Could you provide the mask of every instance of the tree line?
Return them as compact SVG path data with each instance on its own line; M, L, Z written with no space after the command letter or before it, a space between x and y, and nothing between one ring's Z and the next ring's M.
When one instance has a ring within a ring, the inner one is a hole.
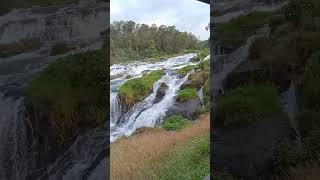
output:
M146 24L138 24L133 21L113 21L110 26L110 44L111 62L119 62L128 60L132 60L141 59L163 55L175 54L180 53L186 50L195 50L201 48L203 44L196 36L189 32L181 32L177 30L175 26L167 26L163 25L159 26L153 24L150 26Z

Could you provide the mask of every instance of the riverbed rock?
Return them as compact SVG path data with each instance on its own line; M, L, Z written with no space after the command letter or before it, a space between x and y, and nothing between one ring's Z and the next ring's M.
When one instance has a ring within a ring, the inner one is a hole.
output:
M167 117L174 115L181 115L183 117L190 119L194 118L194 113L199 106L201 106L201 102L199 98L198 98L191 100L187 102L183 102L181 103L177 102L169 108L169 109L166 114Z
M163 84L162 82L158 90L157 91L156 97L154 103L156 103L160 102L163 98L165 94L167 89L168 89L168 85L167 84L163 82Z

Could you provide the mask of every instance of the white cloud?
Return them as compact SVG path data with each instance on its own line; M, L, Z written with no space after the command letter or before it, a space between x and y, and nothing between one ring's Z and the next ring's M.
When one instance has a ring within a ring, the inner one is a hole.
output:
M197 36L204 40L209 38L209 32L205 30L205 28L209 22L210 16L209 12L211 7L207 4L202 3L196 0L132 0L111 0L110 4L111 14L111 21L132 20L138 23L152 24L163 25L174 25L181 31L186 31L191 32Z

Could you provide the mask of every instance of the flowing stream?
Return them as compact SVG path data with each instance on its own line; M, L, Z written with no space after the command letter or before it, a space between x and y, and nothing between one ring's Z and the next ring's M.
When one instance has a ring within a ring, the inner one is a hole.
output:
M127 64L116 64L110 67L111 69L111 76L118 77L111 80L110 89L110 118L111 116L110 125L110 141L113 142L122 136L130 136L136 129L144 127L153 127L160 123L168 110L175 102L175 97L177 92L180 88L188 79L189 74L181 78L175 71L185 66L198 64L190 60L197 54L190 53L182 56L171 58L165 61L154 63L138 62ZM154 83L152 93L143 100L137 103L131 109L125 109L119 98L118 89L123 83L132 78L140 77L147 71L159 70L160 69L164 69L166 74L161 77L161 79ZM156 103L154 102L156 97L157 91L161 84L161 83L165 83L168 87L162 99ZM204 60L208 60L209 56L204 59Z

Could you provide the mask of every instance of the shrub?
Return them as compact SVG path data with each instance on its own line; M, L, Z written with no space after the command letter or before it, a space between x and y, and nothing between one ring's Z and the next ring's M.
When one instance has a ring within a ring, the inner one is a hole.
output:
M226 92L224 96L218 97L217 104L217 114L218 118L222 122L217 122L223 126L234 125L243 125L262 118L271 117L281 114L282 108L279 99L279 95L276 88L274 86L259 85L255 86L251 86L239 87L235 89Z
M180 102L186 102L190 100L194 99L198 97L197 92L198 91L194 88L187 88L180 90L177 95L177 101Z
M185 127L190 123L188 119L184 118L183 117L175 115L165 119L162 125L163 128L168 131L175 131L181 129Z

